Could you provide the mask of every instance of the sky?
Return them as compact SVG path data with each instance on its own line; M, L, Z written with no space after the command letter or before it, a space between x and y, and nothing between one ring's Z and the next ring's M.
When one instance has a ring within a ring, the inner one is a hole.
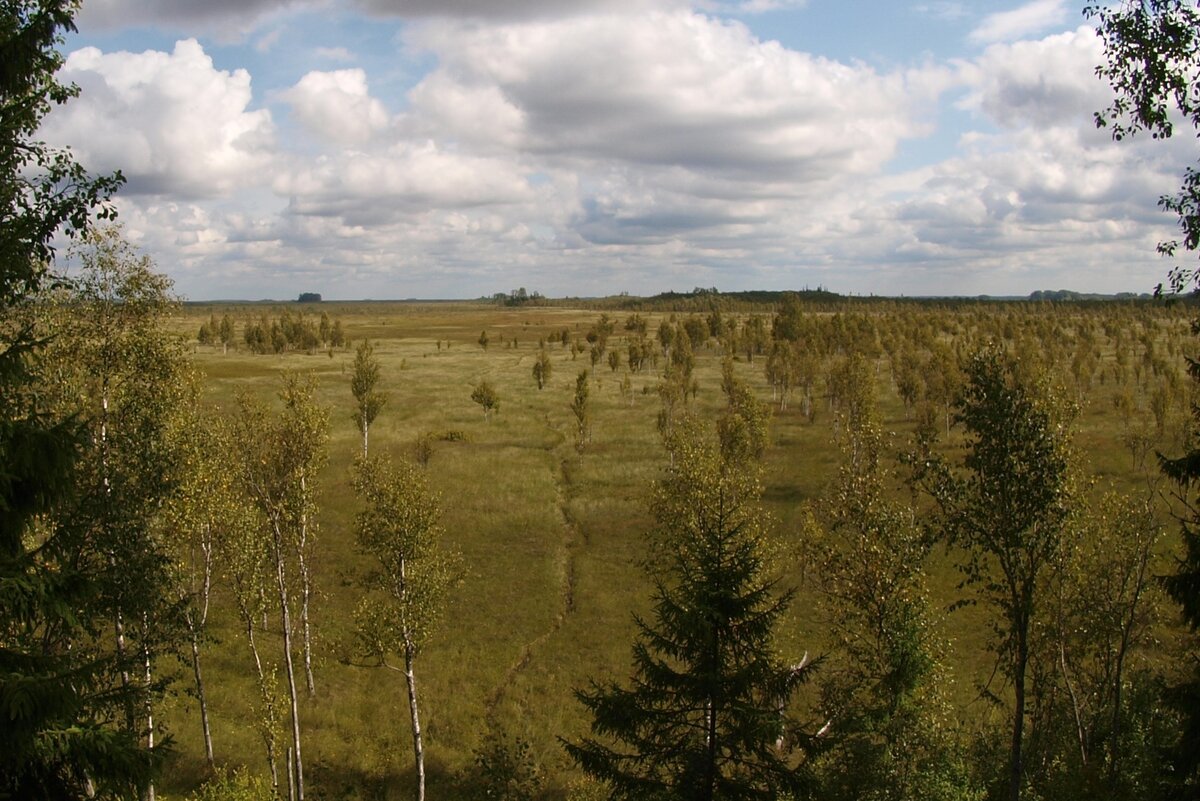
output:
M1176 189L1197 148L1190 130L1164 142L1142 137L1117 143L1092 118L1111 101L1111 90L1094 73L1104 54L1077 1L953 2L930 0L93 0L84 1L60 77L81 87L81 95L45 118L40 137L70 148L90 171L121 170L128 181L115 200L124 231L189 300L291 298L310 290L330 299L473 298L523 287L554 297L653 293L713 286L722 291L817 288L858 295L1023 295L1041 289L1150 292L1173 265L1155 253L1155 243L1175 236L1175 219L1157 208L1158 197Z

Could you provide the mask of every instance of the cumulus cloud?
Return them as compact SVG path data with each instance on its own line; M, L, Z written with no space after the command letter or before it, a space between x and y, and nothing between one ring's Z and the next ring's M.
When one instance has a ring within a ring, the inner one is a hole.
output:
M886 70L824 59L757 39L746 26L684 8L595 3L542 19L490 17L464 0L405 27L406 54L431 65L391 115L370 92L384 77L361 69L310 72L269 98L317 137L294 152L274 153L270 114L253 109L248 75L217 71L195 42L181 42L173 53L72 54L67 78L83 85L84 97L55 112L47 126L57 141L74 143L94 168L122 167L135 181L119 201L125 222L193 296L276 297L299 282L331 297L470 296L523 284L555 295L716 285L723 289L827 285L838 291L1023 293L1048 286L1119 290L1151 287L1163 271L1152 246L1171 226L1154 206L1189 161L1189 140L1113 143L1090 122L1106 91L1092 73L1100 53L1088 28L1029 41L991 43L969 61ZM933 163L899 173L893 157L906 140L926 135L949 117L966 128L957 149ZM521 0L504 14L529 15L541 5Z
M403 143L372 153L346 151L337 155L321 157L314 162L299 162L291 169L282 171L272 183L275 193L290 198L289 212L303 216L339 217L354 225L377 223L438 209L459 209L519 202L532 196L529 183L514 165L506 161L468 156L445 150L433 142Z
M862 65L851 66L789 50L774 42L760 42L743 25L685 11L654 12L638 17L599 16L504 26L433 22L410 34L410 43L437 53L440 66L429 78L413 92L414 114L429 113L451 125L450 135L467 135L493 124L500 109L501 134L526 153L576 162L610 161L643 167L676 167L753 183L814 182L875 169L892 155L898 140L924 132L921 112L938 93L934 83L901 74L881 75ZM470 102L479 97L491 98L484 105Z
M972 64L964 70L963 76L972 89L960 104L965 107L978 109L998 124L1008 127L1027 125L1046 126L1055 124L1090 125L1094 112L1110 102L1110 88L1095 75L1094 67L1103 60L1102 46L1092 28L1084 26L1072 32L1054 35L1040 40L992 45Z
M303 76L298 83L281 95L290 105L294 114L310 130L332 142L344 145L361 145L388 125L389 117L382 103L369 95L365 70L359 69L347 69L329 72L312 71Z
M244 69L231 72L215 69L211 59L194 39L178 41L172 53L155 51L103 53L95 48L84 48L69 55L59 76L65 81L77 83L83 91L78 99L53 111L44 122L42 134L51 143L70 144L86 167L100 172L121 169L129 181L125 193L174 193L188 197L228 192L251 181L253 175L269 166L273 157L274 129L269 110L251 110L251 77Z
M969 35L970 40L978 45L1011 40L1038 33L1065 22L1068 15L1068 0L1032 0L1017 8L988 15Z

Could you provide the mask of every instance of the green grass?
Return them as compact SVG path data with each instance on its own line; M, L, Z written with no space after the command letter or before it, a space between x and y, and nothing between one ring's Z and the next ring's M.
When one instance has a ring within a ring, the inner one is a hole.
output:
M590 364L552 343L553 375L540 392L530 375L538 340L564 328L581 337L598 313L565 309L504 309L466 304L321 304L321 309L342 320L350 337L373 339L389 401L371 430L371 450L408 459L420 433L463 432L463 441L436 440L427 475L441 499L447 541L463 554L468 573L417 666L433 799L465 794L474 752L491 724L527 738L546 772L548 793L556 798L575 775L556 739L580 735L588 723L571 693L592 679L622 679L629 671L634 614L647 612L651 588L639 568L650 526L646 498L665 461L655 426L657 374L652 368L635 376L632 408L619 395L620 373L598 364L592 387L594 439L581 455L574 448L571 402L577 373ZM272 356L198 347L194 359L204 377L206 402L228 412L238 391L272 397L284 370L314 371L320 382L318 399L332 410L329 461L321 480L321 512L316 564L317 696L302 705L306 772L315 798L408 798L411 757L403 679L398 673L354 665L348 634L367 560L355 551L351 524L357 506L348 482L349 467L360 448L349 387L353 351ZM804 505L818 499L838 470L831 415L819 397L817 421L811 424L793 407L773 417L771 447L765 457L764 498L788 553L796 553ZM205 655L217 761L264 771L263 749L249 722L257 695L245 646L227 595L218 588L211 628L215 638ZM1088 390L1074 436L1084 472L1105 487L1139 492L1146 482L1122 445L1110 382ZM953 698L966 719L980 714L975 688L990 674L985 611L979 607L943 616L952 649ZM184 793L206 775L193 699L181 692L171 698L163 715L177 743L165 790ZM801 583L801 564L792 559L779 566L799 592L779 642L790 659L825 648L815 594ZM896 451L905 446L913 427L892 388L885 356L878 369L881 414ZM697 347L698 410L714 418L721 405L719 352ZM938 550L931 566L932 595L942 609L960 596L949 556ZM489 422L470 398L471 388L484 377L497 388L502 406ZM765 401L772 397L759 359L735 367ZM177 320L179 330L192 333L212 309L188 306ZM1156 336L1179 345L1183 311L1154 313L1172 324ZM979 336L1003 321L972 310L969 322ZM1141 317L1113 307L1121 325L1142 326ZM278 662L280 645L267 638L262 651ZM258 314L259 307L232 307L235 317ZM486 352L475 343L484 328L492 339ZM1168 451L1179 444L1168 434L1158 445ZM182 672L176 688L183 692L191 678ZM1184 414L1179 410L1172 430L1182 430ZM647 315L653 333L662 315ZM949 452L959 447L953 436L943 447Z

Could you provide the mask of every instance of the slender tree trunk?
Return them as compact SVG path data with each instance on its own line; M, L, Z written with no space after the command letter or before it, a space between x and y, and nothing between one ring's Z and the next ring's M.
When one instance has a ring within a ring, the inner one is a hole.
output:
M289 693L296 789L296 801L303 801L304 793L300 730L298 714L298 701L292 652L292 626L284 563L285 553L284 547L277 523L275 523L274 539L276 567L276 578L281 610L281 620L286 671Z
M286 766L288 774L288 797L289 801L296 801L296 780L294 766L293 750L290 746L287 750Z
M210 725L207 707L205 688L202 674L199 641L199 632L189 611L186 618L191 637L192 666L196 685L206 757L210 769L214 769L215 765Z
M368 455L368 437L369 427L364 418L364 421L362 426L363 458L366 459Z
M190 605L185 606L185 620L191 636L192 663L197 692L206 757L210 770L215 767L212 739L200 658L200 636L206 624L211 589L212 559L212 527L205 525L205 535L200 544L203 555L202 575L200 592L201 604L198 619L194 614Z
M126 659L127 650L126 645L125 631L122 612L118 609L116 613L114 623L116 652L120 666L121 687L125 694L125 711L127 728L132 733L135 729L135 713L133 705L133 699L129 696L130 676Z
M306 510L301 516L299 543L297 550L298 564L301 576L301 618L303 642L303 656L307 693L310 698L315 695L315 686L312 667L311 633L309 615L309 609L311 593L311 586L307 555L308 537L308 514ZM300 482L302 495L307 499L306 477L302 476Z
M1009 801L1019 801L1021 792L1023 768L1022 755L1023 728L1026 702L1026 671L1028 663L1028 620L1022 613L1017 623L1017 651L1014 675L1015 704L1010 751Z
M144 672L145 706L147 746L149 752L153 752L155 745L153 706L151 690L152 680L152 672L151 655L148 647L143 646L142 652ZM155 801L156 796L154 784L152 780L148 785L144 796L147 801ZM147 616L143 613L143 625L148 628Z
M264 731L264 741L271 773L273 789L277 795L279 786L277 768L277 757L275 751L274 727L275 723L275 708L266 684L266 678L258 650L254 634L254 621L253 614L248 612L244 616L246 626L248 643L254 659L259 687L264 705L264 714L268 715L265 724L271 731Z
M1123 623L1121 641L1116 660L1114 683L1113 715L1109 769L1110 781L1115 781L1119 768L1123 694L1123 674L1125 657L1128 651L1136 616L1136 612L1146 580L1146 573L1149 557L1149 548L1144 548L1141 553L1138 565L1134 595L1131 602L1128 615Z
M410 634L406 629L404 638L405 654L405 674L410 712L416 775L416 801L425 801L425 771L422 734L420 725L417 694L414 669L415 648Z

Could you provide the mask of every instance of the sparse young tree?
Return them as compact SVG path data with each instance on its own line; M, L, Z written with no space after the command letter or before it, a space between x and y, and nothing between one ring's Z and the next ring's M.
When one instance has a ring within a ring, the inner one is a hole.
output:
M585 369L578 374L571 408L576 420L575 443L576 450L582 452L591 437L591 414L588 401L589 397L589 372Z
M498 411L499 407L499 398L493 386L487 380L481 380L476 386L471 395L471 400L481 406L486 420L490 419L490 414L494 411Z
M417 801L425 799L425 763L415 670L416 656L435 626L444 605L444 598L458 581L457 556L442 547L437 504L420 472L406 464L395 465L379 458L370 461L360 460L354 471L354 489L366 506L356 517L356 533L359 547L375 559L379 571L370 580L372 595L363 599L355 613L358 645L365 654L383 667L404 673L414 753ZM402 655L403 668L391 664L392 654Z
M311 546L315 540L315 477L323 461L328 433L328 414L314 405L314 379L303 380L288 374L281 395L284 405L283 414L275 418L245 395L239 399L240 413L235 425L240 459L238 479L258 514L257 542L268 558L264 559L277 600L290 705L292 745L289 786L295 785L298 801L303 801L304 787L298 696L293 655L296 624L292 611L299 597L306 678L311 682L311 644L308 608L312 593L309 567Z
M545 385L549 380L552 373L552 362L547 352L543 347L539 352L532 369L532 373L539 390L543 389Z
M622 379L620 386L621 397L628 402L629 406L632 407L634 403L635 395L630 373L627 370Z
M221 419L202 419L199 411L193 407L181 441L186 469L182 477L180 489L166 509L168 528L175 533L169 544L172 558L171 573L174 578L177 600L187 627L190 650L190 660L199 712L206 759L211 770L215 767L211 728L201 655L203 645L208 641L207 626L212 590L223 543L235 514L236 494L231 473L224 458L234 448Z
M246 493L238 490L234 495L227 527L219 543L223 575L230 585L247 647L254 664L258 701L254 706L254 725L262 740L276 798L279 792L278 751L282 729L276 665L259 651L257 632L267 624L271 577L270 554L261 532L264 524Z
M291 458L295 471L296 490L293 498L297 532L295 554L301 582L301 624L304 666L307 690L310 697L316 693L312 664L312 639L310 615L310 606L313 595L311 568L312 555L317 536L316 511L317 477L326 460L326 451L329 434L328 411L315 403L316 381L313 375L302 377L290 373L285 375L280 396L284 406L283 421L291 431L290 447L293 451Z
M223 314L219 325L218 336L223 348L223 354L227 353L229 347L234 341L234 325L231 316L227 313Z
M486 351L490 342L490 338L484 329L477 340L482 349Z
M1019 801L1025 779L1024 748L1028 700L1028 677L1035 615L1045 606L1044 579L1058 559L1072 507L1065 413L1043 387L1024 382L1016 359L994 344L977 352L966 369L966 383L957 405L957 419L966 427L967 453L960 469L930 458L919 476L940 510L940 525L947 539L960 547L963 558L960 567L969 583L975 585L981 599L995 611L993 647L1003 675L1010 681L1014 690L1006 797Z
M819 568L816 581L822 597L821 607L833 644L819 674L821 710L828 721L819 763L823 798L848 801L871 798L880 801L965 801L983 796L969 781L964 757L946 723L950 710L945 691L946 675L940 661L945 648L937 636L923 570L931 545L911 510L893 500L888 483L890 476L882 461L883 437L870 393L865 395L843 408L840 441L843 462L832 492L820 505L820 517L827 531L812 545Z
M387 400L387 394L377 389L380 372L380 365L374 354L374 349L369 340L364 338L357 347L351 384L351 390L356 402L356 407L353 418L362 436L362 456L367 457L369 429Z
M765 405L756 398L748 386L735 375L733 359L727 356L722 363L722 388L727 400L727 406L718 421L718 436L723 457L728 464L753 464L760 460L768 444L769 413Z
M198 388L181 339L167 331L167 318L176 309L168 278L155 272L149 259L136 253L114 225L90 231L72 247L81 265L76 281L46 308L56 331L49 354L60 364L45 391L88 420L88 444L80 460L73 503L52 522L68 533L76 564L92 562L101 580L91 604L109 614L117 660L131 659L137 664L120 671L121 686L142 685L142 702L125 707L125 723L153 752L161 727L155 723L155 704L165 689L166 674L158 670L160 658L179 652L187 636L171 580L170 532L164 512L177 495L188 466L179 442ZM152 801L155 789L152 783L143 790Z
M1162 591L1154 576L1154 553L1164 533L1151 504L1111 493L1078 522L1080 530L1064 547L1049 591L1051 596L1040 645L1039 713L1035 722L1037 751L1031 755L1031 781L1043 797L1080 798L1110 797L1153 798L1170 771L1162 760L1170 745L1159 738L1165 716L1158 681L1148 664L1157 643L1152 632L1162 623Z
M676 428L675 461L655 490L652 506L656 527L652 576L655 584L653 621L636 618L639 634L633 650L634 674L628 687L615 683L596 684L575 694L591 715L592 736L564 744L570 756L587 774L606 783L614 799L771 799L804 796L811 784L776 746L785 726L780 706L810 671L780 664L773 642L774 627L786 610L792 594L779 591L769 565L773 564L755 470L727 469L716 443L702 436L695 424L682 423Z

